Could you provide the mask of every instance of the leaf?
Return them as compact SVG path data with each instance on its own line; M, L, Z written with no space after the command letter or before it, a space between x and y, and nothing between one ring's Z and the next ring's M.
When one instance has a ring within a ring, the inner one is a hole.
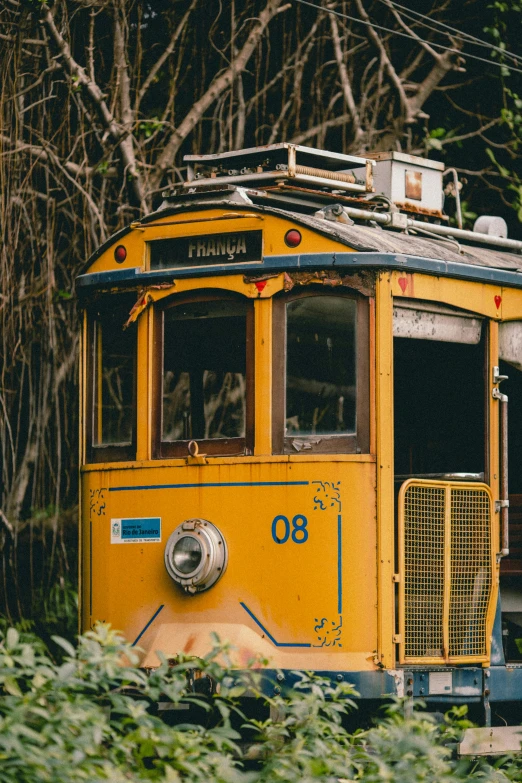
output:
M9 676L4 680L3 686L6 691L11 695L21 698L23 695L21 690L15 677Z
M64 649L67 654L72 658L76 658L76 651L73 645L67 640L61 637L53 635L51 637L54 642L63 649Z
M20 637L19 632L14 628L12 627L8 629L6 637L6 644L8 649L15 648L18 643Z
M37 672L34 676L32 681L32 685L34 689L38 690L48 682L48 677L44 676L43 672Z
M63 681L70 679L72 675L76 672L76 661L70 661L63 664L58 670L58 680Z

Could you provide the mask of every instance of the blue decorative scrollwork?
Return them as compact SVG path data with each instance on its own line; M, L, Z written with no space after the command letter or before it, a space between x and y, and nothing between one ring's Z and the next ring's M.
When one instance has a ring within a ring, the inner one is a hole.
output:
M339 513L341 512L342 506L340 494L340 481L334 482L312 481L312 485L318 485L315 490L314 499L314 510L326 510L333 507Z
M332 621L325 618L315 618L314 621L316 624L314 627L314 632L319 643L312 645L315 647L342 647L341 639L342 619L341 614L336 621Z
M95 516L105 516L106 501L105 494L107 488L98 488L96 489L90 489L89 508L89 514L91 519Z

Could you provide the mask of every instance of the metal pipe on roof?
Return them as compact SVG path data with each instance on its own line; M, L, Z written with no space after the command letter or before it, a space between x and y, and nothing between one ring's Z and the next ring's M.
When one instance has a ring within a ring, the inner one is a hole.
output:
M350 217L361 220L373 220L378 223L385 225L391 224L391 217L390 213L385 213L373 212L369 210L364 210L353 207L345 206L343 203L343 211Z
M470 241L476 243L484 243L495 247L506 248L522 252L522 241L498 237L487 234L435 224L408 218L407 221L407 227L414 228L447 237L452 238L456 241L460 239ZM391 213L373 212L343 205L343 209L348 216L357 220L371 220L388 227L392 222L392 218Z
M412 219L408 219L408 226L421 229L426 229L427 225L430 232L453 238L457 240L462 239L474 242L485 243L494 246L508 248L522 252L522 241L498 237L487 234L435 224L427 224L424 222Z

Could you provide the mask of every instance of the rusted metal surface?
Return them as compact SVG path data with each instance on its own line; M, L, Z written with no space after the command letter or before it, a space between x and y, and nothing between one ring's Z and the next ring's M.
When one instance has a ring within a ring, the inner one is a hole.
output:
M429 168L440 171L444 170L444 164L440 162L402 152L394 151L385 151L381 152L366 153L366 157L375 161L393 160L412 165L418 165L420 160L425 168Z
M268 273L255 275L243 275L243 281L247 284L254 283L266 281L273 278L278 277L280 273L278 272L272 272Z
M418 202L418 206L433 212L441 213L443 208L442 179L443 164L439 162L398 152L386 152L367 156L375 161L375 166L373 175L375 191L386 196L395 204L402 204L406 201Z
M399 210L411 213L443 220L448 222L449 217L443 214L440 210L432 209L413 204L409 202L395 202L395 205ZM429 228L429 224L427 224L427 228Z
M344 286L357 291L366 296L374 296L375 292L375 276L369 272L362 272L352 275L343 275L333 270L322 270L318 271L285 272L284 279L284 291L291 291L295 286L302 286L319 283L331 287Z
M420 201L422 200L422 172L416 171L405 171L405 195L407 199L412 199Z

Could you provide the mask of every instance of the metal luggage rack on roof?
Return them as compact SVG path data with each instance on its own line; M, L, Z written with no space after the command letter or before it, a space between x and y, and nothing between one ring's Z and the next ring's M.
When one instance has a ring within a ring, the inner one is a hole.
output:
M452 242L461 253L460 242L483 245L522 253L522 241L507 238L507 223L501 217L481 215L470 230L463 229L460 203L458 175L455 169L446 169L440 162L397 152L370 153L365 157L336 153L285 142L266 146L207 155L186 155L187 181L165 193L166 204L214 200L219 199L237 203L274 204L281 207L348 224L355 221L408 234ZM458 228L447 224L449 219L443 210L443 180L451 175L456 203Z
M337 190L364 193L373 193L373 161L362 157L337 153L286 143L279 143L262 147L209 155L185 155L184 160L187 164L187 181L185 185L197 188L212 184L248 184L254 186L276 184L280 185L298 183L302 186L326 187Z

